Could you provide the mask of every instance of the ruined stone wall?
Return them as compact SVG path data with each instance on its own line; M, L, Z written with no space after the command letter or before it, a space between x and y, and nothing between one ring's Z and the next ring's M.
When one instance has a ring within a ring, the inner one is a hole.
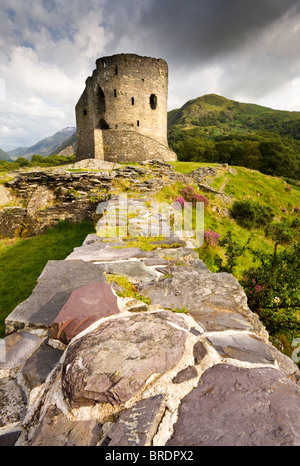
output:
M76 106L76 116L78 141L77 160L88 158L103 158L110 161L117 145L112 142L112 138L116 136L115 132L109 135L110 143L109 149L110 155L109 160L106 156L107 145L102 143L98 130L102 130L104 134L110 130L119 131L119 141L123 138L129 139L128 131L148 137L156 141L166 148L167 160L176 160L176 155L168 149L167 132L168 65L164 60L130 54L122 54L109 57L104 57L97 60L93 75L86 80L86 87ZM118 149L118 161L127 162L126 154L122 154ZM143 153L136 152L134 159L143 160L150 157L144 157ZM116 160L116 154L112 157Z
M119 237L110 238L108 243L103 236L88 235L82 246L76 248L65 260L48 262L29 298L18 305L6 319L6 335L0 348L0 446L105 446L112 452L118 447L148 446L161 448L207 446L295 446L300 444L300 372L292 360L278 351L270 342L266 330L255 314L248 308L246 295L234 277L227 273L211 273L199 258L197 252L182 239L174 235L151 243L157 247L151 251L129 245ZM130 198L129 212L135 206L137 217L128 219L128 223L140 225L148 216L145 199ZM100 224L109 230L111 224L110 215L119 205L117 196L108 200ZM151 214L151 222L165 221L154 210Z
M102 134L105 156L105 160L112 162L117 162L124 158L128 163L133 162L138 162L146 160L153 160L174 161L174 153L165 146L161 144L154 139L131 131L121 131L115 130L107 131L95 130L95 133L101 132Z

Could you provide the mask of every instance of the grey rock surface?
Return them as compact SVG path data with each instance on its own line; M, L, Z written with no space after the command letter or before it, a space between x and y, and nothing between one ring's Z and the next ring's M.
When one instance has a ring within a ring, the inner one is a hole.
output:
M48 409L44 417L34 433L33 437L28 444L28 446L95 446L100 439L102 434L101 426L97 420L79 421L67 419L59 409L55 405L51 405Z
M172 270L173 276L163 281L148 284L144 284L140 286L141 293L150 298L153 304L159 304L164 307L169 308L186 308L195 320L197 322L203 326L206 331L217 331L231 329L252 330L259 334L266 335L265 330L255 315L248 310L246 297L241 287L232 275L225 273L216 274L204 273L199 274L193 269L189 270L178 267L176 272Z
M15 379L10 377L5 377L7 378L0 379L0 428L6 426L12 425L22 421L25 415L26 411L26 397L24 392Z
M5 371L10 370L16 370L22 367L23 365L37 348L39 347L43 340L43 337L28 332L24 332L20 331L7 336L3 341L2 344L3 353L0 362L0 371L3 370Z
M106 439L106 444L111 447L114 446L150 446L153 438L157 430L165 410L165 405L163 395L158 395L153 397L142 400L136 403L132 408L122 411L117 421Z
M42 384L53 369L55 368L63 354L63 351L57 348L51 347L48 343L48 339L45 339L36 351L26 361L21 371L23 376L26 380L28 386L31 389Z
M267 344L255 335L239 333L231 334L227 334L223 332L219 332L218 334L209 334L207 337L208 341L212 344L222 357L231 358L254 363L271 364L275 362L275 358L273 357Z
M6 329L6 333L10 333L23 328L41 327L47 328L55 318L69 298L73 290L90 283L92 281L105 281L103 273L105 269L103 266L84 262L85 261L63 261L49 261L40 276L38 282L31 295L28 299L18 305L8 316L5 321Z
M165 444L169 446L283 446L300 445L300 388L296 386L278 370L266 367L249 369L240 368L224 364L220 364L208 369L201 378L197 387L192 390L183 400L179 409L179 416L174 428L173 437Z

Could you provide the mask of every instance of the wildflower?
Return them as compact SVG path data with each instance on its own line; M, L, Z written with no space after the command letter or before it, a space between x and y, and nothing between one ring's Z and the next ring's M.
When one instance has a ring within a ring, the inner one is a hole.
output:
M175 209L176 207L176 203L180 204L182 207L183 207L185 203L185 199L182 197L178 197L173 201L175 204Z
M208 244L212 246L216 246L217 245L219 240L221 236L221 235L216 232L212 230L208 230L204 232L204 237L207 243Z

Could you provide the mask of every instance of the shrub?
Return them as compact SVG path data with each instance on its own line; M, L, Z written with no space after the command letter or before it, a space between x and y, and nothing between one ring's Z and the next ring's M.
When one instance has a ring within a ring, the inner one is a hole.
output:
M267 226L272 220L274 216L273 210L268 206L263 205L257 202L250 200L243 200L241 201L235 201L231 209L232 216L237 222L241 226L245 228L250 229L259 228Z
M181 190L181 195L183 199L183 201L188 202L190 202L194 204L197 202L202 202L206 205L210 204L209 203L209 200L204 196L196 193L194 188L192 186L188 186L182 189ZM180 202L182 201L177 201Z
M256 258L260 263L259 267L250 269L245 272L243 280L240 282L246 292L250 309L258 314L271 336L274 336L279 333L289 333L292 337L299 336L300 328L299 311L300 313L300 296L299 292L300 282L299 270L300 266L300 242L299 242L275 254L256 253Z

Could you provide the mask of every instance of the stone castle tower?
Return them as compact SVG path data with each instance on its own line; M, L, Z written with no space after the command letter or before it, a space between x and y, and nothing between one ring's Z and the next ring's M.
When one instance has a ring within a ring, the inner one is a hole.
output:
M115 162L136 162L144 160L155 159L167 161L173 161L177 159L176 154L168 148L167 131L168 66L164 60L130 54L121 54L101 58L96 61L96 68L91 76L86 81L86 87L76 106L76 117L78 144L76 160L92 158Z

